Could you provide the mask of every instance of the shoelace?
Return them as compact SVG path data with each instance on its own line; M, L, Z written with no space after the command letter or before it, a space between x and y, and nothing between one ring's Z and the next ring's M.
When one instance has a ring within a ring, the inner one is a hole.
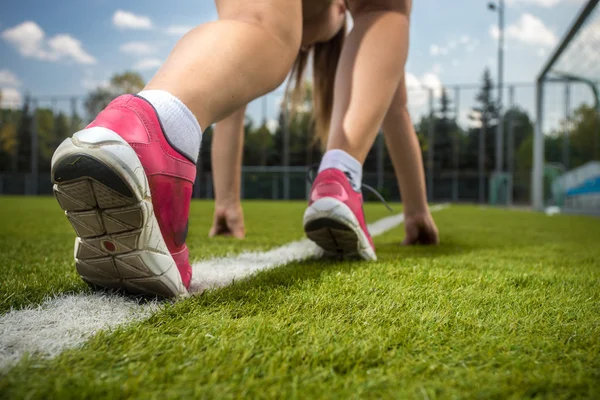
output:
M390 212L394 212L392 208L389 205L381 194L375 189L367 184L361 183L361 189L366 189L373 193L385 206ZM314 181L313 171L318 170L319 164L314 164L309 166L307 171L307 175L306 177L308 182L312 185ZM345 173L349 180L348 174Z

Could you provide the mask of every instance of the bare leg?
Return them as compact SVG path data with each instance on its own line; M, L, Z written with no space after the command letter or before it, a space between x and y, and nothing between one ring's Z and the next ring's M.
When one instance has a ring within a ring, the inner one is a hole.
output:
M242 240L245 236L244 218L241 203L240 182L243 153L244 135L245 105L226 118L215 125L212 145L211 156L215 194L215 212L213 225L208 236L232 236Z
M439 240L438 230L429 211L426 193L426 189L421 150L407 107L407 97L405 83L403 79L394 96L383 122L383 129L389 153L391 157L402 196L404 208L406 238L403 244L437 244Z
M179 99L193 112L203 129L230 114L250 101L274 89L283 82L288 73L300 47L302 31L302 0L216 0L219 17L219 21L198 26L179 41L164 64L144 89L165 90Z
M402 81L394 96L392 103L385 117L382 125L388 150L392 160L402 196L405 214L410 215L428 211L425 180L420 146L407 107L407 95L404 81Z
M327 146L328 150L339 149L348 153L362 164L371 147L398 85L403 78L408 51L410 0L349 0L349 4L354 20L354 26L343 49L335 81L335 100L332 117L331 129Z

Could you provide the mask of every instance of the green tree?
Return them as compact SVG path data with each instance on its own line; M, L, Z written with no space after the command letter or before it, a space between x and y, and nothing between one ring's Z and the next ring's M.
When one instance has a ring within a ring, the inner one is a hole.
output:
M254 161L254 164L246 164L249 165L267 166L268 158L273 148L273 135L264 123L257 129L249 131L245 138L245 146L249 154L253 155L255 157L249 157L249 161Z
M16 171L30 172L31 146L31 133L33 118L31 110L31 100L28 95L23 103L18 122L16 135L17 139L17 146L16 157L13 157L11 170Z
M281 111L279 115L278 127L273 136L273 140L272 145L273 151L268 165L281 165L283 161L283 143L285 129L288 129L289 139L290 166L308 166L320 159L321 153L321 144L317 142L314 133L314 123L312 111L312 87L310 82L306 82L304 88L302 101L298 102L298 106L295 110L291 110L288 105L287 115L289 116L289 121L285 121L284 112L285 101L281 106Z
M49 170L51 157L56 147L57 147L55 137L55 118L52 110L48 108L37 108L35 112L35 120L37 130L38 144L38 166L41 171Z
M130 93L135 93L141 91L145 85L143 78L136 72L125 72L121 74L115 74L111 79L108 87L99 87L88 94L88 95L85 101L85 108L89 118L92 119L106 107L112 100L120 95Z
M485 127L486 137L484 138L485 142L485 156L484 160L485 170L488 171L493 167L493 162L495 155L495 140L492 140L496 131L496 122L498 119L498 107L494 97L494 83L492 79L490 71L486 67L482 77L482 85L475 98L477 105L474 110L480 112L482 117L482 123ZM482 131L480 128L469 129L465 156L467 157L465 161L468 167L476 169L478 164L479 146L479 137Z
M585 104L574 110L571 122L572 130L570 134L571 160L571 167L574 168L593 160L600 160L600 119L596 108Z
M451 108L451 101L445 88L444 88L441 95L439 107L435 122L434 150L435 160L435 168L438 170L449 170L453 168L453 163L455 135L459 135L459 128L452 116L453 112Z
M11 169L11 161L16 156L17 144L17 124L11 119L7 120L5 119L0 126L0 171L6 171ZM6 110L0 110L0 112L4 112ZM6 118L8 113L4 113Z

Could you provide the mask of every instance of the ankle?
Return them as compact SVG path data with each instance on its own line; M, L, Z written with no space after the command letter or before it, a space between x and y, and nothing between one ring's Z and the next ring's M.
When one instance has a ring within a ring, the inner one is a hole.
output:
M202 135L202 131L195 116L187 107L187 106L176 97L165 91L159 90L144 90L137 95L152 105L162 126L166 138L170 145L178 152L193 162L197 162Z
M319 172L329 168L337 169L343 172L347 177L354 190L358 192L361 190L362 180L362 164L348 153L342 150L336 149L328 150L323 157L319 168Z

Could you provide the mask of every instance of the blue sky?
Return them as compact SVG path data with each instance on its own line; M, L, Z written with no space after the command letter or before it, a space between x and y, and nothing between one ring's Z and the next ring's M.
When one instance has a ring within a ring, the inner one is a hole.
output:
M145 79L149 79L181 35L190 27L216 19L216 10L212 0L181 0L174 2L151 0L131 0L126 2L111 0L48 0L20 0L3 3L0 15L0 87L4 94L3 102L16 101L27 91L35 95L83 95L93 88L106 82L113 73L131 69L140 71ZM411 28L411 50L407 67L408 83L414 86L423 85L439 88L442 84L473 84L479 82L484 68L488 65L496 77L497 31L497 14L488 10L484 0L415 0ZM550 53L567 29L583 4L583 0L507 0L506 15L506 59L505 82L532 82ZM427 100L422 96L411 96L413 107L421 107ZM276 96L271 97L268 105L270 115L277 106ZM250 111L256 114L260 108L255 105Z

